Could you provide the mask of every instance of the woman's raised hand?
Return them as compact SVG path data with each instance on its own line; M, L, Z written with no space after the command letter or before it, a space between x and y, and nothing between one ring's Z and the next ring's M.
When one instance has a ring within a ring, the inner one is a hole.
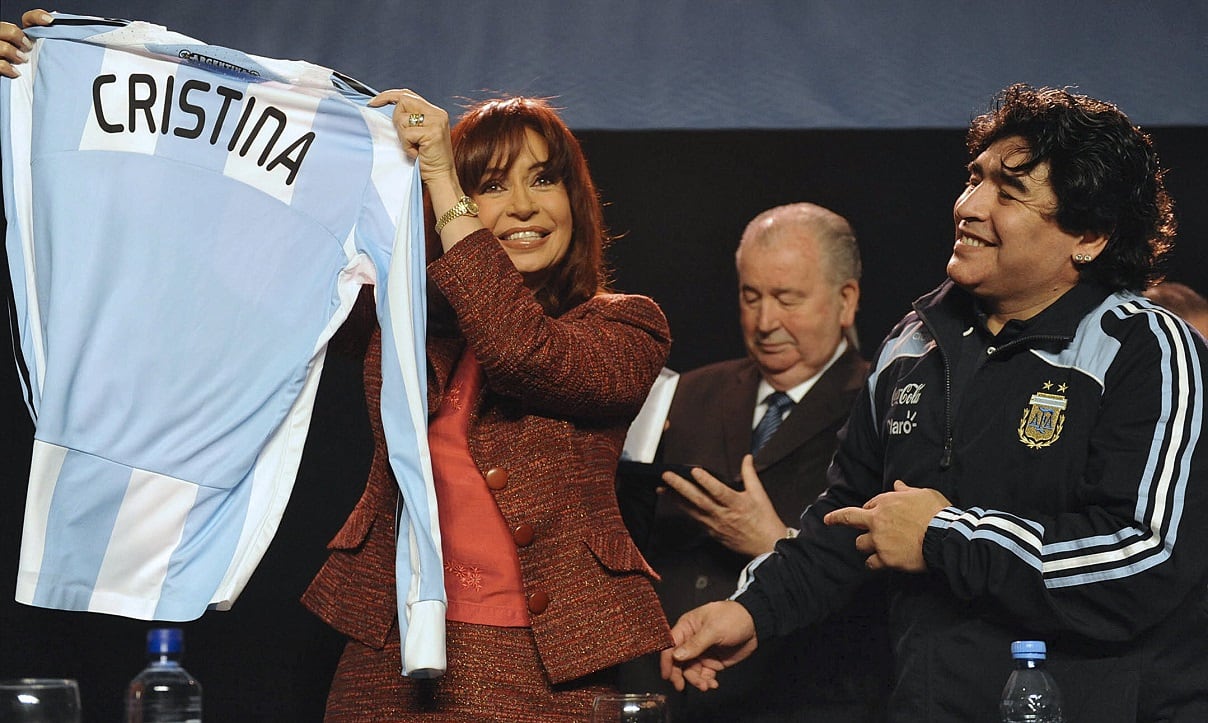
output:
M404 147L409 156L419 160L421 177L425 183L439 182L455 175L448 112L430 103L413 91L405 89L383 91L369 102L370 107L380 107L390 103L395 105L392 118L393 124Z
M16 66L24 63L28 60L27 52L32 49L32 43L22 30L12 23L0 22L0 75L12 78L18 77L20 73ZM22 27L28 27L38 25L44 26L51 24L53 17L45 11L40 9L34 9L22 14Z
M453 207L464 194L455 169L448 114L442 109L430 103L410 89L384 91L368 102L371 107L380 107L390 103L395 105L392 121L407 154L418 161L420 176L426 186L433 209L438 217ZM462 237L482 226L476 218L463 216L445 225L440 233L442 246L447 252Z

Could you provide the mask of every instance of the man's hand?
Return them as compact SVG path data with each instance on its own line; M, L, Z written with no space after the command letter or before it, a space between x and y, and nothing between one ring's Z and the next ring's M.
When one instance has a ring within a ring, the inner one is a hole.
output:
M662 677L670 681L677 690L681 691L689 684L704 692L719 687L716 677L718 672L739 662L749 656L758 647L753 620L743 605L733 601L721 601L707 604L686 613L680 617L671 632L676 647L662 651L660 665Z
M694 482L672 472L664 472L661 479L681 497L681 505L690 516L705 526L712 537L731 550L753 557L773 550L777 541L785 537L787 528L776 512L755 471L752 456L746 455L742 463L742 476L746 491L734 490L700 468L693 468L691 472Z
M951 503L935 489L911 487L901 480L896 480L893 491L874 496L862 508L848 507L832 511L823 518L827 525L843 525L866 531L855 540L857 550L869 555L866 562L869 569L876 570L887 568L907 572L922 572L926 570L922 548L923 540L928 524L935 514Z

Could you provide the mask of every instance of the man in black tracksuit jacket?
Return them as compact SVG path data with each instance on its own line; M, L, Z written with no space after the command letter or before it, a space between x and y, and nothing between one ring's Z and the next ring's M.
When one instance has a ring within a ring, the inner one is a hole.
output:
M953 210L957 237L945 284L918 300L881 346L863 395L857 401L830 471L831 488L802 514L800 535L751 565L748 581L734 598L686 613L673 632L678 648L664 655L664 672L679 685L715 686L715 670L740 661L761 640L824 621L868 575L888 575L895 674L891 721L998 721L997 700L1011 668L1010 641L1044 639L1069 721L1208 721L1208 434L1203 434L1208 356L1203 339L1178 317L1136 294L1151 279L1174 226L1150 142L1114 106L1063 91L1012 86L970 131L970 181Z

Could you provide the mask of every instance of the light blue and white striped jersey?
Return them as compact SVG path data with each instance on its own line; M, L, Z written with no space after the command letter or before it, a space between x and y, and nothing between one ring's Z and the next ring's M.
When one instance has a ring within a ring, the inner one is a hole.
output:
M383 331L383 422L403 501L399 522L398 582L405 671L431 675L444 671L444 594L438 521L426 438L423 217L419 177L392 128L388 109L367 108L371 91L325 67L253 56L203 43L146 23L58 14L54 26L27 31L37 42L20 79L0 79L0 144L9 259L27 403L36 429L17 585L17 601L45 607L103 612L143 619L186 620L232 605L273 538L295 479L328 340L347 316L363 283L376 284L378 317Z

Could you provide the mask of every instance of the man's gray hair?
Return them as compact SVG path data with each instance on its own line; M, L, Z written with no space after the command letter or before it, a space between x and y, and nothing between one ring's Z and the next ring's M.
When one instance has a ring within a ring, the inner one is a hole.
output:
M816 204L801 202L774 207L759 214L747 225L736 252L736 264L744 247L749 244L769 245L783 239L813 238L818 245L825 266L824 273L836 288L851 280L859 283L862 273L862 264L856 237L851 225L843 216ZM850 345L859 348L855 325L844 331Z

